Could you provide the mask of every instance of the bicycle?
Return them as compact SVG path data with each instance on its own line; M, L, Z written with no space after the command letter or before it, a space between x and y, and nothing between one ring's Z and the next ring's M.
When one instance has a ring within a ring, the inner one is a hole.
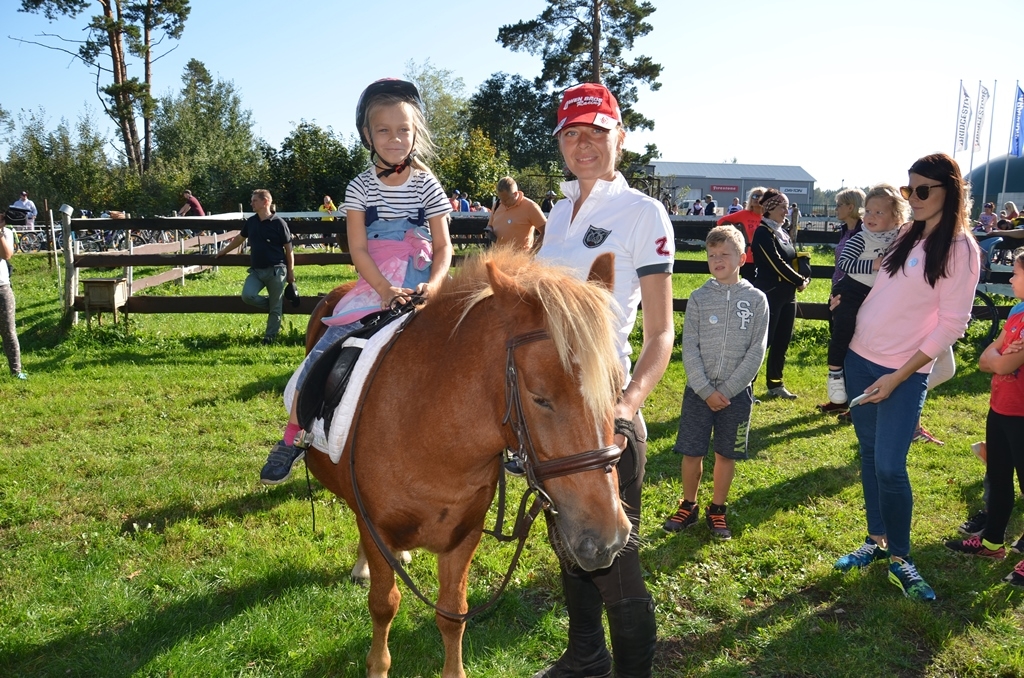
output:
M991 273L996 272L1007 272L1012 273L1013 267L1001 263L1002 251L997 252L1004 239L1000 237L980 240L981 256L981 273L976 287L975 298L968 327L977 322L988 325L982 344L987 345L998 336L1000 322L999 307L990 295L1014 297L1012 284L991 282Z

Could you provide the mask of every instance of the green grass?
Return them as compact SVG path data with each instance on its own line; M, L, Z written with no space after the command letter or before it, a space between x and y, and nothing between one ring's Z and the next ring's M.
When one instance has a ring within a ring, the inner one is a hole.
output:
M59 287L43 256L18 256L14 277L27 383L0 378L0 446L4 451L0 482L0 676L362 676L371 632L365 590L347 580L356 549L354 520L348 508L314 483L317 533L311 533L310 504L303 473L275 489L258 485L257 473L284 420L280 393L302 354L303 317L287 315L282 343L261 347L263 315L134 316L128 333L120 326L59 328ZM792 402L767 400L754 409L750 460L739 464L729 504L733 541L713 544L703 523L680 535L664 536L659 526L680 498L679 458L672 453L684 376L678 352L644 411L652 433L644 495L641 559L658 606L657 676L1024 676L1024 594L1000 582L1020 556L998 563L956 557L940 544L980 502L983 469L967 447L983 437L989 379L976 371L977 347L969 341L958 344L958 376L929 396L922 421L946 446L914 444L908 465L915 492L914 558L940 598L931 606L902 599L880 563L864 572L836 573L831 563L864 540L864 525L856 441L852 428L816 414L812 405L823 400L827 327L799 319L786 373L787 386L802 397ZM479 676L529 676L560 654L567 630L555 562L540 529L534 530L519 570L497 607L469 623L464 644L467 673ZM431 612L403 589L404 599L391 636L394 676L435 676L441 671L443 651ZM486 537L471 570L470 604L485 602L512 554ZM245 270L226 268L151 294L236 294ZM310 267L299 271L299 287L306 292L326 291L351 269ZM417 553L410 571L428 590L434 586L432 555ZM704 276L676 276L676 297L703 283ZM828 281L816 280L801 299L825 301ZM1024 529L1019 510L1007 531L1015 539ZM699 501L710 501L710 465ZM814 263L828 263L828 254L816 253Z

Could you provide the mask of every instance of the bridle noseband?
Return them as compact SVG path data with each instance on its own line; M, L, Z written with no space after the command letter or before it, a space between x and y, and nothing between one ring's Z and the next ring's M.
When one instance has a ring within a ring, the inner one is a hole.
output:
M532 441L523 411L514 354L516 347L551 338L543 328L530 332L512 337L506 343L507 354L506 367L506 412L502 423L510 425L518 440L518 448L514 453L524 465L528 487L536 493L545 504L544 509L557 516L557 510L553 501L542 485L544 480L597 469L610 473L621 457L622 451L615 443L605 447L546 461L540 461Z

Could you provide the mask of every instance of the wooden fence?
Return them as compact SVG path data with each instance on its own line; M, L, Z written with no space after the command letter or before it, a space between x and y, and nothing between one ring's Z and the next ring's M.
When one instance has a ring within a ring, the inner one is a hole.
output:
M65 288L66 311L77 321L76 310L86 310L86 299L78 293L78 270L86 268L123 268L129 283L129 293L123 309L126 313L266 313L241 301L240 295L222 296L147 296L134 294L142 289L215 266L250 266L250 257L246 254L231 254L215 260L213 254L196 251L207 245L219 246L238 232L234 228L245 215L238 213L208 218L106 219L64 219L64 242L70 242L69 233L100 229L120 231L163 230L215 231L219 234L194 237L175 243L135 247L127 251L77 254L69 247L66 256L67 276ZM318 221L324 215L314 212L280 213L300 242L305 238L316 240L322 234L345 234L345 219L338 213L333 222ZM485 230L487 215L453 213L450 228L453 242L457 247L488 242ZM671 217L678 247L697 248L715 223L713 219ZM352 264L351 256L346 252L325 252L295 253L295 266ZM835 245L840 233L831 230L808 230L800 232L799 245ZM826 303L797 303L797 317L826 321L829 315ZM673 274L708 274L707 264L700 261L675 260ZM321 296L302 296L299 307L285 304L284 313L310 315ZM139 266L177 267L142 281L132 280L132 269ZM830 279L835 268L831 266L812 266L812 277ZM673 311L685 312L687 299L673 299ZM1003 317L1010 307L999 307Z

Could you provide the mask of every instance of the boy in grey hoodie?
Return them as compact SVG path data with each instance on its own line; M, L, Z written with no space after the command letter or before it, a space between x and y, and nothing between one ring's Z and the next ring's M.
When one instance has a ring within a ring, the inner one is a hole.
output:
M746 459L749 423L753 400L751 385L765 357L769 313L766 295L738 276L745 246L742 234L730 224L713 228L706 238L709 268L713 278L692 293L687 303L683 330L682 351L687 384L683 397L675 452L683 455L681 471L684 496L675 514L665 521L662 529L673 534L697 523L699 512L696 500L706 454L712 441L715 455L713 500L706 510L706 520L713 536L723 540L732 538L726 520L726 501L735 470L735 460Z

